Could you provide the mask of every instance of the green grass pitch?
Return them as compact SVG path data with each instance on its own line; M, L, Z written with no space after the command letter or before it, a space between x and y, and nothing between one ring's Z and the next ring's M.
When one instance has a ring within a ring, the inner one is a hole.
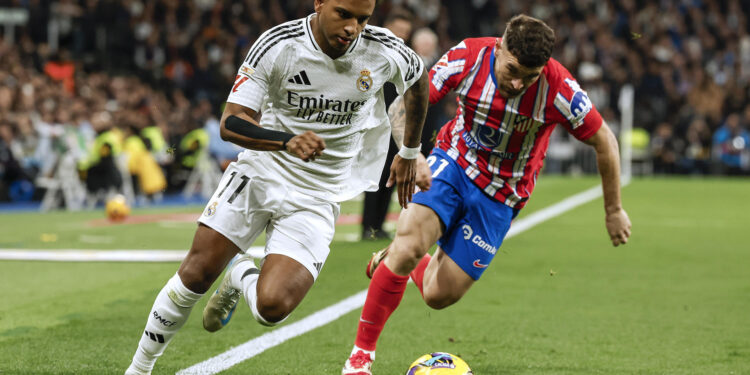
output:
M637 179L623 189L623 201L633 223L633 238L625 247L612 248L605 232L601 199L595 200L507 240L490 268L462 301L442 311L426 308L413 284L409 286L399 309L393 314L380 340L374 370L379 375L403 374L412 360L429 351L446 351L462 356L477 374L750 374L750 204L750 179ZM85 263L0 261L0 374L123 374L134 352L156 293L176 270L178 263ZM102 211L76 213L0 213L0 248L57 249L188 249L196 224L176 221L108 226L90 226L103 215ZM227 374L338 374L353 344L359 309L334 322L286 342L223 372ZM288 322L293 322L367 288L368 281L363 272L370 253L384 246L385 242L347 242L339 240L360 230L357 225L341 225L332 252L316 285ZM200 324L205 297L157 364L154 374L172 374L272 330L256 324L243 304L227 328L209 335ZM597 184L594 178L543 177L524 215ZM134 215L165 213L199 214L203 207L135 210ZM347 201L341 212L358 213L360 204Z

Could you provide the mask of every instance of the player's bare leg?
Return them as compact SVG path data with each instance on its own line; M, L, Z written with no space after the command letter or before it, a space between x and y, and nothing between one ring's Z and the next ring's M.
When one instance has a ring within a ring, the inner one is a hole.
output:
M375 268L369 288L366 301L361 315L354 347L349 358L346 362L341 374L369 374L372 363L377 340L389 316L398 306L403 295L410 273L422 260L429 249L438 239L442 234L442 223L433 210L425 206L412 203L408 208L402 211L397 227L396 235L389 247L385 259Z
M276 254L270 254L264 259L262 269L258 270L248 255L242 255L227 272L215 295L211 297L204 311L203 321L205 329L212 332L221 328L226 325L231 317L240 295L244 296L254 318L260 323L267 326L273 326L283 321L300 303L314 283L314 279L310 271L297 261L287 256Z
M407 277L434 243L435 244L442 234L442 224L436 213L430 208L423 205L412 203L408 208L403 210L398 220L396 236L391 244L387 255L383 263L395 274Z
M414 270L409 273L411 279L419 289L427 305L435 309L442 309L455 303L468 291L475 281L469 276L448 256L438 247L434 255L426 253L419 262ZM371 278L375 270L387 257L389 246L375 253L368 263L366 271L367 276Z
M312 274L301 264L289 257L277 254L271 254L267 256L257 282L257 297L256 308L259 316L267 322L273 324L280 322L286 318L299 304L313 285L314 281Z
M178 270L178 274L187 288L197 293L204 293L209 290L213 283L223 271L231 259L241 250L231 241L218 232L203 224L199 224L195 234L191 248L185 259L182 262Z
M457 302L470 288L474 284L474 280L453 261L439 246L425 270L422 281L423 285L422 292L425 303L433 309L441 309L449 306Z
M157 358L163 353L171 339L187 320L194 305L210 287L226 266L230 259L236 255L239 250L232 242L217 232L200 223L195 234L191 248L176 274L171 278L157 296L153 306L149 312L145 329L140 341L136 352L126 374L150 374Z

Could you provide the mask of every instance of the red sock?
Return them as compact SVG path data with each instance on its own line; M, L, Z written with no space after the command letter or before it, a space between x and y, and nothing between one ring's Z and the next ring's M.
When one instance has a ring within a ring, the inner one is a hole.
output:
M373 351L375 350L377 341L382 331L387 320L391 314L398 306L403 296L409 277L397 275L387 268L386 263L381 263L375 271L369 286L366 300L362 312L358 326L357 335L355 342L356 346L363 349Z
M423 281L424 273L429 262L432 256L428 253L425 254L416 267L409 275L412 280L419 290L423 296Z

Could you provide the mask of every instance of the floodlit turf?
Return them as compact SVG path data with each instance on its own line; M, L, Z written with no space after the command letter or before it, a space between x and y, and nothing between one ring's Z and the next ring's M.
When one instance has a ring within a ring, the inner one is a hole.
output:
M623 190L623 199L634 225L631 244L613 249L604 230L602 202L598 199L507 240L489 270L460 303L439 312L424 306L414 285L409 286L401 306L394 314L382 336L374 369L377 375L403 374L411 361L430 351L447 351L462 356L477 374L750 374L750 246L747 239L750 180L704 179L638 179ZM155 295L177 268L177 263L72 263L0 261L0 374L122 374L134 352ZM102 215L100 211L68 214L0 213L0 248L80 248L187 249L195 224L170 222L93 227L87 225ZM230 374L337 374L352 346L359 309L334 322L285 343L222 373ZM159 361L153 374L172 374L272 330L254 324L245 305L226 328L212 335L203 331L200 322L204 299ZM363 271L370 253L386 242L336 242L318 282L289 321L293 322L368 287ZM596 184L596 180L543 177L525 215ZM202 207L167 210L199 214ZM136 210L136 214L164 213L164 209ZM360 204L348 203L344 212L357 212ZM339 232L357 233L357 226L345 226Z

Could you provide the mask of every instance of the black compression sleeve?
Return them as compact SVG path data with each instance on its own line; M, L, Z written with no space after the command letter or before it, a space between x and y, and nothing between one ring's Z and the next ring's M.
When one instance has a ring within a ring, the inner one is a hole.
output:
M280 131L265 129L250 122L233 115L226 118L225 125L227 129L233 132L250 138L277 141L282 141L282 147L285 148L288 141L294 137L294 134L292 134Z

